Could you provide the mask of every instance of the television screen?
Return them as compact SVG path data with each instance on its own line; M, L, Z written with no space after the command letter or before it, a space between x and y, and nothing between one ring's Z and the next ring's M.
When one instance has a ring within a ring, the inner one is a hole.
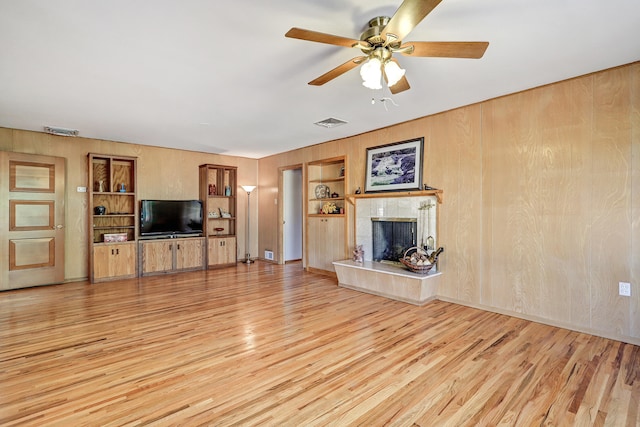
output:
M170 237L176 235L201 235L203 232L203 207L201 200L141 200L140 236L156 236L160 237L165 236Z

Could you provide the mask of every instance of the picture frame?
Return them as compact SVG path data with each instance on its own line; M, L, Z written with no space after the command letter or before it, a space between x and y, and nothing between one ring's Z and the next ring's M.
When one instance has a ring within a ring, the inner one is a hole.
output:
M423 153L424 137L413 139L375 147L367 148L365 184L365 193L393 191L420 190L422 185Z

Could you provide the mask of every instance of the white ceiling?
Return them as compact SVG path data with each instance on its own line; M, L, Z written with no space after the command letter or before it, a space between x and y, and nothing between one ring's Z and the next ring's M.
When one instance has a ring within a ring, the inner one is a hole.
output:
M537 86L640 60L640 0L445 0L412 31L404 41L490 41L489 49L481 60L399 57L412 89L391 97L397 105L372 101L391 96L387 89L378 92L363 88L357 68L318 88L306 83L362 52L356 50L283 37L292 26L358 39L370 18L381 15L392 16L402 0L249 0L239 1L193 0L0 0L0 126L39 131L48 126L77 129L85 137L256 158L360 133ZM349 123L329 130L312 123L331 117L345 120Z

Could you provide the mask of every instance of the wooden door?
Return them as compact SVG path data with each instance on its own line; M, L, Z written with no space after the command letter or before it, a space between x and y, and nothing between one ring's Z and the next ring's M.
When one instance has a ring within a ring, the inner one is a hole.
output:
M332 272L336 270L331 262L345 259L345 235L344 219L342 216L336 217L328 215L316 216L308 218L307 269L312 270L317 269Z
M174 242L165 240L157 241L144 242L141 244L142 258L142 274L171 271L173 268L173 250Z
M221 266L236 263L236 250L235 237L216 237L212 238L209 238L208 247L209 266Z
M308 217L307 258L307 269L320 269L323 264L322 259L324 255L324 246L326 230L325 223L325 218L319 217Z
M0 232L0 290L12 289L50 284L60 283L64 281L65 173L65 159L59 157L43 156L9 152L0 152Z
M345 249L345 220L341 217L333 217L329 215L325 224L326 229L324 246L326 257L325 255L323 269L329 271L334 272L333 260L334 261L344 260L346 258Z
M181 240L176 243L176 264L175 268L178 270L203 268L204 264L203 259L204 261L203 239L197 238L199 239Z
M107 279L135 277L136 273L136 248L135 243L123 243L115 244L110 244L96 245L93 249L93 281L96 282Z
M115 247L115 254L114 259L115 261L112 266L111 275L113 277L134 277L137 275L136 254L136 244L132 242L130 243L123 243L114 245Z

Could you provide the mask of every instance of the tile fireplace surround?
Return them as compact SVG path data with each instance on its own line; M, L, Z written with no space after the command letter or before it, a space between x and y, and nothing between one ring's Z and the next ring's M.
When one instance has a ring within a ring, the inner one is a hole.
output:
M428 236L433 236L435 243L434 247L438 247L437 230L437 206L438 200L435 195L425 195L419 192L415 195L399 196L370 195L360 198L354 196L355 214L355 234L356 244L364 246L364 263L358 263L351 260L335 261L334 265L340 286L418 305L422 305L436 297L440 273L435 268L427 275L413 273L401 265L394 265L372 261L372 218L416 218L418 227L417 245L424 245Z

